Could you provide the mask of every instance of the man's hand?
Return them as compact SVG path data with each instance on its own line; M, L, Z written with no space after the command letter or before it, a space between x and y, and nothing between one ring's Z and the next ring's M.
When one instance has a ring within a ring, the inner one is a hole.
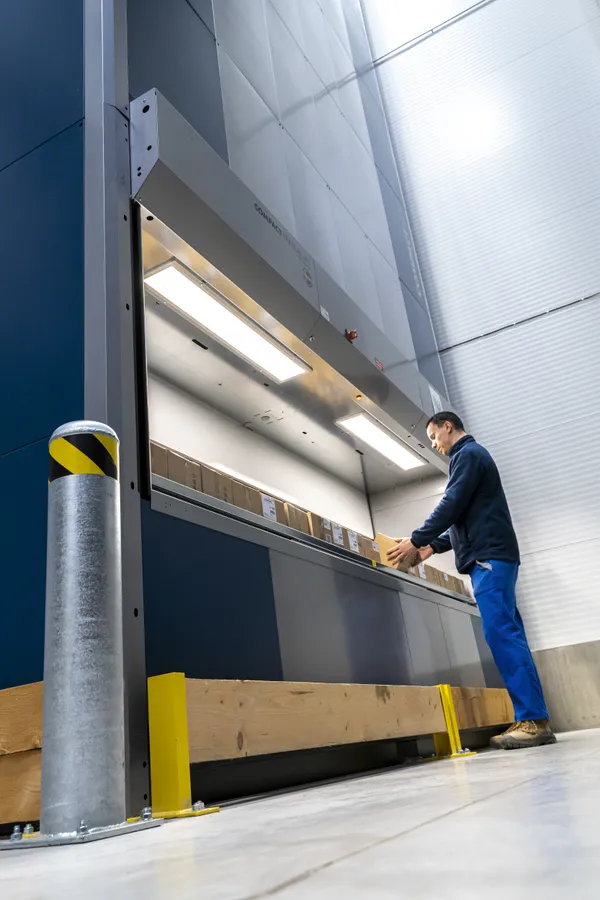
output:
M390 565L396 566L400 563L407 563L411 566L429 559L434 553L433 548L429 546L419 549L415 547L410 538L405 538L401 539L397 539L397 546L389 550L387 554L387 560Z
M435 551L431 546L427 546L422 548L418 551L419 555L418 562L422 563L433 556Z

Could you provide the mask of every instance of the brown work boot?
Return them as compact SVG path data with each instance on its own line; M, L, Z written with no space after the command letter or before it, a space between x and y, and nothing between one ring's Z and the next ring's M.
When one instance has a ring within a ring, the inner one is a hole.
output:
M520 749L556 743L556 738L547 719L531 721L523 721L515 723L502 734L492 738L489 745L493 748L506 750Z

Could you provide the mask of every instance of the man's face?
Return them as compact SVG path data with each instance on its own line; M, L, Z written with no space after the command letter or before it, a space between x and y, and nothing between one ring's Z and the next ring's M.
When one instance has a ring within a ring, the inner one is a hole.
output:
M442 454L447 456L454 443L454 431L451 423L446 422L441 425L430 424L427 429L427 433L433 449Z

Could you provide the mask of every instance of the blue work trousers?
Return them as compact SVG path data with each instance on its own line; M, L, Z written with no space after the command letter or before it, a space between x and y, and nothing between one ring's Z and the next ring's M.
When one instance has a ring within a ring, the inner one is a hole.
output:
M516 605L516 586L519 564L495 560L481 560L476 563L471 573L474 594L481 616L484 635L513 703L516 721L536 720L549 718L539 677L527 640L521 616Z

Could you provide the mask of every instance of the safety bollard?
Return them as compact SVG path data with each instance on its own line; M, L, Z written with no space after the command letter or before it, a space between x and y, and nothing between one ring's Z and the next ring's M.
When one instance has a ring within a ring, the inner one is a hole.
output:
M73 833L85 828L104 828L126 821L124 750L124 705L119 469L119 443L116 433L106 425L86 421L67 424L56 430L50 440L48 518L41 815L40 830L43 835Z
M40 835L3 843L3 849L95 840L161 824L147 816L139 821L126 822L121 553L118 437L111 428L98 422L82 421L61 426L51 437L49 447L48 515L41 808Z

